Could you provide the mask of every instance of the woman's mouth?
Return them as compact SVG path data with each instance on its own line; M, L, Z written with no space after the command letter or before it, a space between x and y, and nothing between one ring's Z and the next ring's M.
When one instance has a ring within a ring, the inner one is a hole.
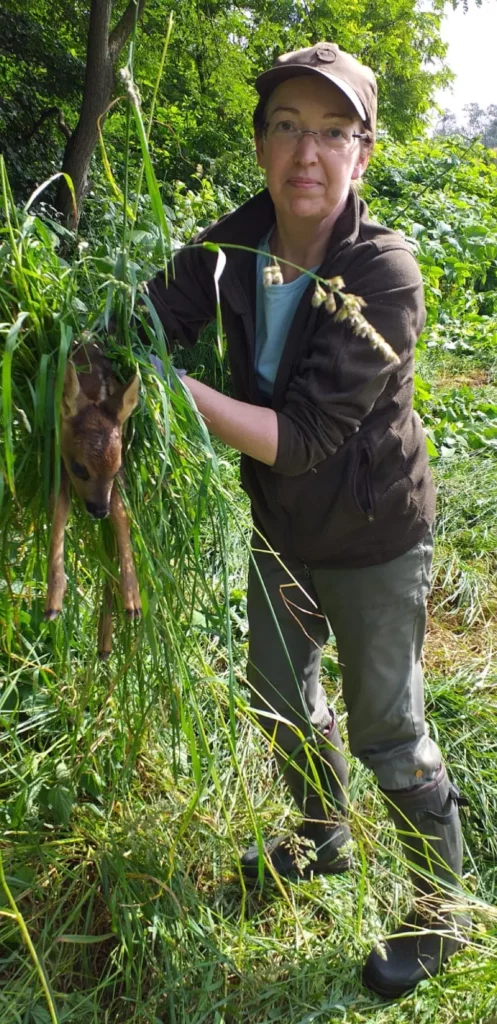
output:
M314 188L320 185L320 182L313 179L303 178L289 178L289 184L293 187L298 189L307 190Z

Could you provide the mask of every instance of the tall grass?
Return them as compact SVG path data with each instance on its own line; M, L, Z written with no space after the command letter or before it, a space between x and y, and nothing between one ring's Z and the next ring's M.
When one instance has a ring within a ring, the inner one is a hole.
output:
M379 797L366 771L356 764L353 782L355 867L347 876L246 890L236 856L249 839L295 820L263 740L252 725L244 688L247 629L244 600L249 513L232 456L214 444L173 371L157 324L153 343L165 362L164 378L154 369L131 321L149 251L140 252L139 197L135 195L136 222L124 216L115 230L81 242L45 216L16 209L2 169L0 312L4 342L2 369L2 472L0 617L2 624L0 718L1 855L5 875L0 875L1 1021L214 1024L218 1022L411 1021L490 1021L497 1004L495 973L495 844L491 825L497 801L495 746L495 664L490 655L496 632L486 618L487 662L474 659L444 678L434 657L428 673L428 712L457 781L472 794L473 819L465 823L468 859L467 898L477 909L472 943L451 964L443 978L422 985L416 994L388 1008L360 988L360 960L406 908L405 868ZM92 523L75 502L67 534L68 589L63 615L55 624L42 622L51 487L57 485L59 404L65 365L72 342L86 328L100 330L106 351L124 380L138 364L141 376L141 406L129 422L125 445L126 497L143 606L143 621L130 625L117 607L113 655L105 666L96 657L97 620L104 580L116 577L108 525ZM479 486L464 465L465 501L451 504L441 520L435 595L437 620L445 623L446 596L468 608L452 584L464 567L463 545L480 534L497 497L493 463L487 462L484 509L469 521L466 514ZM138 105L134 105L154 217L164 218ZM329 646L327 687L344 722L333 646ZM483 566L479 606L489 608L492 580ZM463 612L457 627L466 636L476 618ZM110 337L102 328L113 310L118 331ZM453 475L441 479L442 494L450 495ZM167 255L167 223L158 248ZM452 575L443 568L449 555L455 560Z

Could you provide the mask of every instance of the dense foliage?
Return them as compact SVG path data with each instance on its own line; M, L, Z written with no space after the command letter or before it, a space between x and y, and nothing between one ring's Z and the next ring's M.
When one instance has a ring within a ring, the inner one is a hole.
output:
M153 91L169 14L173 12L175 23L170 55L160 82L152 142L155 167L160 180L189 180L200 162L219 184L237 188L239 197L252 186L251 116L256 94L252 84L258 72L266 68L276 53L295 49L326 38L339 40L340 44L374 67L379 76L381 123L396 137L409 136L423 125L436 89L447 80L448 71L442 63L446 48L438 35L444 2L436 0L421 9L414 0L360 0L351 7L337 5L328 0L280 0L276 3L256 0L239 7L226 0L200 0L195 5L186 0L148 0L137 32L136 57L140 67L140 88L146 106ZM83 84L88 26L88 5L65 1L25 0L20 11L17 0L5 0L0 11L0 149L5 152L13 188L23 198L50 173L59 169L67 139L58 126L60 112L68 128L73 130L78 118ZM123 139L126 134L126 116L123 102L115 106L108 118L107 137L113 165L123 168ZM127 5L117 1L113 6L113 24ZM132 163L138 152L131 140Z
M458 139L435 139L413 144L381 144L368 176L367 194L373 215L403 233L411 240L423 274L427 309L427 324L420 346L424 351L420 362L428 379L418 378L417 401L434 446L432 454L458 450L497 449L497 394L470 386L456 387L436 396L430 390L430 363L436 363L444 353L457 353L473 371L478 367L483 381L486 373L491 376L497 357L497 227L495 216L495 197L497 186L497 167L491 155L482 145Z

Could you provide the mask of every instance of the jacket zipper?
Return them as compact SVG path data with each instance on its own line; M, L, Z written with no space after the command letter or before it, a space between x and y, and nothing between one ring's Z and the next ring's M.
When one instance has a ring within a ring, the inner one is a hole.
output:
M354 491L356 503L358 507L368 522L373 522L375 518L375 507L371 477L371 457L369 449L364 443L359 450L358 457L358 461L354 483ZM358 476L363 467L364 475L365 494L362 494L362 500L357 490L358 482Z
M365 448L367 458L366 473L365 477L366 481L366 490L368 507L366 511L366 517L369 522L375 521L374 501L371 479L371 459L369 449Z
M369 506L366 515L368 522L373 522L375 517L374 514L374 510L372 504L371 490L370 485L368 480L367 488L368 492L368 498Z

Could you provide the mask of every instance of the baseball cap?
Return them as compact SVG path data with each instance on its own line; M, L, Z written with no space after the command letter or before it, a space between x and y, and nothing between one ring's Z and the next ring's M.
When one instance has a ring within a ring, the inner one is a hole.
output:
M254 85L262 98L268 98L270 94L279 84L287 79L301 75L318 74L326 78L340 89L350 100L367 129L374 134L376 121L377 103L377 87L374 72L367 66L362 64L351 55L341 50L336 43L322 42L311 47L284 54L277 58L272 68L259 75Z

